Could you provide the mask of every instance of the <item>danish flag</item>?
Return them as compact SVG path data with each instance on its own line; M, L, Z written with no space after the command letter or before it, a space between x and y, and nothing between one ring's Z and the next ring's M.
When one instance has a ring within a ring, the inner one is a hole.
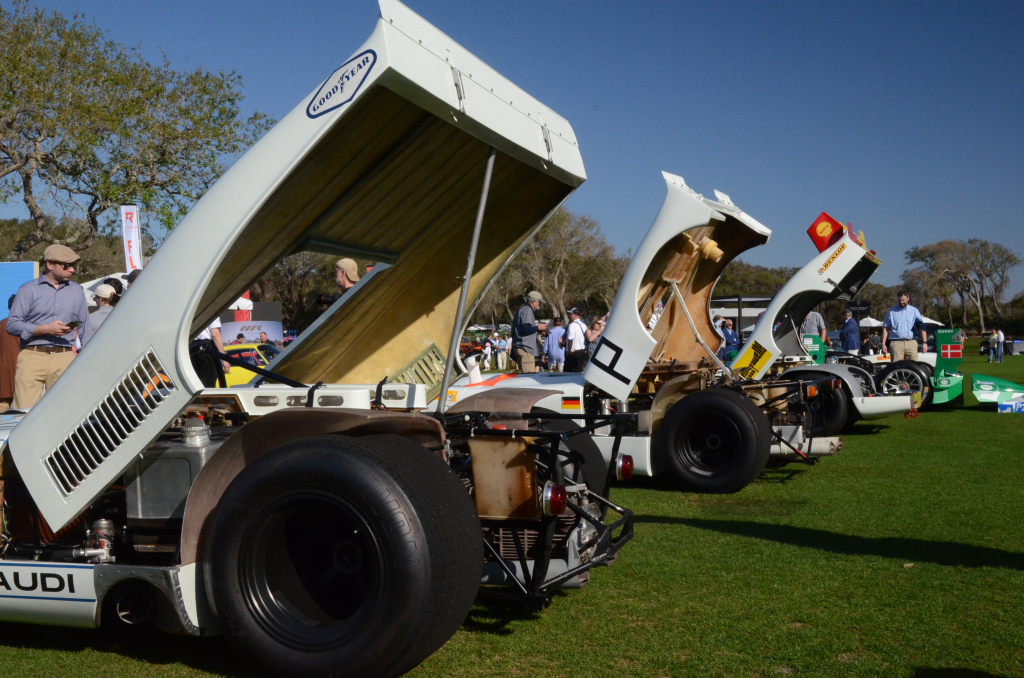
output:
M946 359L955 358L962 359L962 346L958 344L949 344L941 346L941 358Z

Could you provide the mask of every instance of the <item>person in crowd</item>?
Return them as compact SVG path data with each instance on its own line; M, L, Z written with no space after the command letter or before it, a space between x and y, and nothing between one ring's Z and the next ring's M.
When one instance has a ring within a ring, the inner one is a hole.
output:
M20 409L34 406L42 396L43 388L50 389L67 368L74 357L73 347L76 334L80 336L83 344L87 343L93 334L83 287L71 280L81 258L70 248L57 244L46 247L43 258L44 272L37 278L22 285L18 290L10 310L6 330L9 334L20 337L21 351L18 356L15 379L15 392L12 407Z
M484 341L482 349L482 353L483 357L482 362L482 368L485 372L490 370L493 347L490 337L487 337Z
M136 280L141 273L143 269L135 269L128 273L126 277L126 281L129 287L134 284Z
M724 338L724 335L722 331L722 327L725 320L721 315L715 315L712 320L713 327L720 337Z
M259 337L259 343L263 344L264 343L268 343L268 336L266 332L261 331Z
M19 337L9 334L6 330L8 319L4 318L0 323L0 412L9 409L13 401L15 389L15 378L17 359L21 349ZM16 295L10 295L8 302L8 309L10 310L14 302Z
M901 290L897 295L897 304L887 311L883 324L882 344L888 346L893 362L907 359L916 361L918 357L918 343L914 334L914 326L915 322L923 323L923 317L917 308L909 304L910 299L909 294ZM922 343L922 352L927 352L927 336L923 327L920 331Z
M236 335L236 339L229 343L229 345L236 345L246 343L246 339L243 333L239 333Z
M121 281L115 277L103 279L102 284L108 285L114 289L115 295L110 306L115 306L122 296L124 291L124 287Z
M738 351L740 344L739 337L733 328L733 324L731 320L725 319L722 326L722 332L724 336L725 342L718 352L718 356L721 360L725 361L728 357L730 353Z
M585 359L584 367L596 350L598 340L603 332L605 325L607 316L593 318L585 334L587 342L587 353Z
M877 332L873 332L865 337L861 343L861 351L863 355L871 354L872 355L878 354L881 344L881 339Z
M565 350L564 361L564 371L569 372L582 372L587 362L587 342L586 335L588 328L581 318L581 310L577 305L569 309L570 323L562 339L562 343Z
M498 370L503 372L507 370L508 344L507 338L495 332L494 336L495 340L496 361Z
M1004 332L1000 329L997 329L997 341L996 362L1002 363L1003 361L1005 338Z
M358 267L355 261L349 258L342 258L337 261L335 268L337 285L341 288L343 292L354 286L359 280Z
M537 322L535 313L539 308L543 299L541 294L536 291L530 291L526 296L524 302L517 311L512 326L512 342L511 359L516 365L518 371L522 373L533 373L540 370L536 360L540 356L537 344L537 333L548 329L546 324Z
M847 310L844 313L844 325L840 332L841 346L844 351L851 352L858 351L860 347L860 328L851 311Z
M800 327L800 335L804 336L809 334L814 335L819 335L822 341L825 342L827 336L825 323L821 314L815 311L812 311L807 314Z
M90 315L90 323L94 332L100 327L112 311L119 298L113 286L104 283L98 286L95 291L95 299L97 307L96 311Z
M664 306L663 302L659 300L648 322L647 326L648 332L653 332L664 311Z
M996 329L992 327L988 341L988 362L990 363L995 362L995 356L998 333Z
M209 326L197 335L196 339L212 341L217 351L224 353L224 346L221 333L222 324L219 318L215 318ZM225 374L230 373L231 369L230 362L222 361L223 367Z
M563 372L565 360L565 352L562 342L562 338L565 333L561 318L555 318L554 325L549 331L544 344L544 352L546 356L549 371L556 372Z

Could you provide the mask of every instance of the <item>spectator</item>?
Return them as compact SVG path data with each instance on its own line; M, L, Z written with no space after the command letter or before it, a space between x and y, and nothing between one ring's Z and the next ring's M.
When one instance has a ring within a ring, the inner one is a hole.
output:
M537 333L547 329L547 325L536 321L535 313L542 301L542 295L536 291L531 291L526 296L524 302L517 311L512 326L512 343L511 358L520 373L533 373L540 370L536 363L539 356L539 352L537 344Z
M722 328L722 333L726 342L719 351L717 356L724 361L728 359L730 352L736 352L739 348L739 336L733 329L733 324L731 320L726 319L723 323Z
M336 262L336 281L338 286L345 292L356 284L359 280L358 267L355 261L349 258L342 258Z
M919 310L909 304L910 297L906 292L900 291L897 295L898 303L887 311L883 324L882 345L888 345L893 362L907 359L916 361L918 357L918 343L914 335L914 326L915 322L923 323L923 317ZM921 352L927 352L927 338L926 333L922 328L921 335L923 343Z
M495 333L495 345L497 369L503 372L507 370L508 343L505 337Z
M235 345L247 343L244 334L240 333L236 335L236 339L228 345Z
M589 356L592 356L596 348L598 340L604 329L607 315L599 318L595 318L591 323L587 330L585 337L587 341L587 359L589 362Z
M485 371L489 371L490 367L492 351L492 344L489 337L485 339L482 350L483 357L482 368Z
M112 311L119 298L113 286L104 283L98 286L95 291L95 300L98 308L95 312L91 314L89 319L93 332L99 328Z
M16 365L21 348L19 338L10 334L6 330L8 319L4 318L0 323L0 412L7 410L11 405L14 397ZM11 295L8 301L8 308L11 309L16 295Z
M565 328L561 327L562 322L560 317L554 320L554 326L548 333L544 346L544 352L547 358L548 369L553 372L564 372L565 350L562 344L562 338L565 333Z
M575 306L569 309L570 323L562 340L565 351L564 362L564 371L569 372L582 372L587 362L587 341L586 334L588 329L581 319L581 309Z
M50 245L43 253L45 272L36 279L23 284L19 289L12 305L6 329L9 334L20 337L21 350L17 362L15 381L15 393L11 407L20 409L34 406L42 395L44 387L49 390L74 359L73 346L74 335L80 326L83 344L88 342L93 334L84 292L81 286L71 280L80 257L71 249L62 245Z
M871 334L865 337L861 345L862 347L862 354L878 354L881 344L881 340L877 332L872 332Z
M807 335L819 335L823 343L826 339L826 326L822 317L817 311L812 311L807 314L800 327L800 331L801 337Z
M219 318L215 318L213 322L205 329L197 335L196 339L212 341L217 351L224 353L224 347L221 334L221 322ZM225 374L230 373L231 365L225 361L222 361Z
M126 277L126 281L129 287L134 284L136 280L141 273L143 269L135 269L128 273Z
M115 306L123 294L124 290L123 283L117 278L111 277L103 280L102 284L108 285L114 289L115 295L114 299L112 301L111 306Z
M716 332L720 337L724 338L724 335L722 331L722 326L725 320L721 315L715 315L712 320L713 320L713 326Z
M847 310L844 313L844 326L840 332L841 346L844 351L851 352L858 351L860 344L859 340L860 330L858 323L853 319L851 311Z
M264 343L268 343L268 336L266 332L260 332L259 339L259 343L264 344Z

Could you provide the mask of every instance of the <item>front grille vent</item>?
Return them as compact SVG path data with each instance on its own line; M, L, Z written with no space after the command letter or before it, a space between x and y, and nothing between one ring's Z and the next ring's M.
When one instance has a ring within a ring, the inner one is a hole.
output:
M175 387L155 354L149 350L97 406L47 458L47 465L58 487L64 496L70 495L162 404Z

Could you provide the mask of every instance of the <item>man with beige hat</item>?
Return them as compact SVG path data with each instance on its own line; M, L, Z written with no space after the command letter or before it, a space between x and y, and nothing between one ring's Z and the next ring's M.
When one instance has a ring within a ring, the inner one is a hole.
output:
M71 248L55 244L47 247L44 253L44 272L36 279L21 285L15 297L6 328L9 334L20 337L22 350L18 356L15 378L15 392L12 407L18 409L31 407L41 398L44 385L48 390L67 368L74 356L73 343L76 333L84 346L92 336L92 328L84 292L81 286L71 280L80 257Z
M359 280L358 267L355 261L349 258L343 258L337 261L335 268L337 285L342 289L343 293L355 285Z

